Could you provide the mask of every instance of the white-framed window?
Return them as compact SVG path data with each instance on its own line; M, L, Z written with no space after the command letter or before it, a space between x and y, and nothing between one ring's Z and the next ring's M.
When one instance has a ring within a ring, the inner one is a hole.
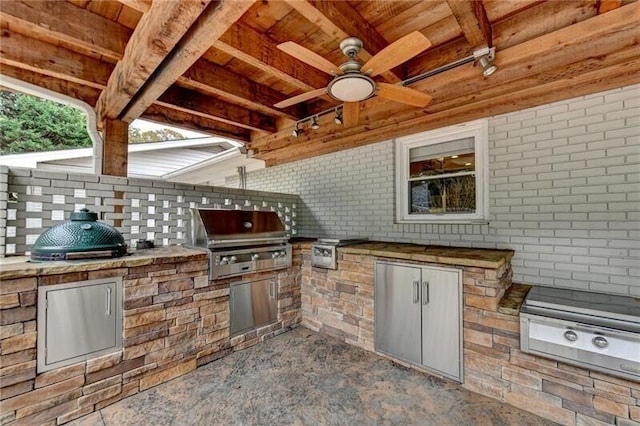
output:
M400 223L471 223L488 222L488 124L486 119L461 124L396 139L396 220Z

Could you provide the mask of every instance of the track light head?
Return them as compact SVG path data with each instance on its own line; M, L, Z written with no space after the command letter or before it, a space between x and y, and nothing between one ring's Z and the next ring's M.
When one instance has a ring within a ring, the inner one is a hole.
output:
M303 130L299 129L299 124L297 123L296 122L294 130L292 132L292 136L296 138L299 137Z
M342 115L341 111L337 110L336 111L336 115L334 119L334 122L338 125L342 125L343 123L342 119Z
M482 66L483 70L482 75L483 73L483 76L487 77L494 73L497 69L497 68L493 62L493 60L489 59L489 57L485 55L485 56L480 57L478 61L481 66Z
M473 52L474 59L480 64L483 70L483 76L487 77L494 73L497 69L497 67L494 63L495 53L495 47L483 47Z
M312 119L312 121L311 128L315 130L319 129L318 117L316 116L315 115Z

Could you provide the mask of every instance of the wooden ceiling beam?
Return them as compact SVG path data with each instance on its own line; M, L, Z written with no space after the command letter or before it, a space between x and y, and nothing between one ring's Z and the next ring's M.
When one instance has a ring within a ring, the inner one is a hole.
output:
M35 71L10 65L4 64L0 70L1 74L56 92L79 100L88 104L94 107L101 92L101 89L63 79L53 76L45 75Z
M12 28L37 29L28 33L38 34L62 40L72 45L100 53L107 57L117 60L122 59L126 43L131 33L127 28L67 2L59 1L40 1L31 3L27 6L22 2L3 2L1 20L10 24ZM281 110L275 109L272 105L287 98L286 95L204 60L200 59L182 76L177 80L180 85L212 94L230 102L235 102L247 108L267 114L297 120L307 114L303 105ZM24 61L23 63L41 64L44 71L47 59L56 61L56 55L48 53L35 61ZM137 10L147 11L151 2L133 0L133 3L140 5ZM61 22L61 16L72 16L71 26ZM35 51L21 53L22 56L36 56ZM96 87L104 87L97 74L93 79L102 85ZM96 31L87 31L80 23L88 23L87 27ZM122 3L132 6L129 1ZM90 67L81 67L88 71ZM84 80L90 82L91 78Z
M596 5L597 13L600 14L605 13L609 11L613 10L623 5L623 0L597 0L597 7Z
M485 46L493 47L492 28L481 0L446 0L463 32L465 37L474 49Z
M640 32L636 24L640 14L640 3L632 3L621 8L562 29L500 52L496 60L499 69L491 78L483 79L477 69L470 66L463 66L416 83L412 87L426 92L434 97L433 104L424 109L412 109L402 106L395 106L392 113L388 104L378 98L374 98L364 103L363 109L365 113L362 121L368 129L383 126L383 121L367 119L367 115L373 115L375 110L386 117L396 118L398 113L423 114L429 112L437 103L474 93L485 88L502 85L514 80L523 78L531 74L532 70L537 74L582 60L608 54L613 49L619 50L626 49L630 52L637 48ZM250 146L257 152L266 149L278 149L294 144L300 144L302 138L292 139L288 128L278 133L253 141ZM327 134L335 130L328 126L303 137L323 139ZM340 133L350 133L351 129L344 129ZM332 133L328 138L340 136Z
M174 108L161 105L153 105L140 117L147 120L170 125L198 132L217 135L243 141L249 141L249 131L239 127L226 124L214 119L196 115ZM38 73L33 71L4 64L1 69L2 74L83 101L94 107L102 90L70 81Z
M194 113L236 126L264 133L273 133L277 131L276 127L275 120L270 117L251 111L231 103L210 97L191 90L176 87L172 87L165 92L157 101L158 104Z
M479 99L456 108L450 109L408 120L398 121L387 124L384 128L372 129L364 124L354 128L350 135L334 138L324 142L316 141L312 144L298 143L295 148L277 150L255 157L266 161L268 167L368 144L391 138L486 117L489 110L493 115L511 112L568 98L584 95L640 82L640 61L636 60L622 66L618 65L589 72L570 78L562 79L521 90L516 90L505 96L486 99Z
M289 97L269 87L255 82L241 75L232 72L223 67L202 59L198 61L177 80L178 85L197 90L203 93L210 94L243 107L269 115L297 120L305 116L306 112L304 104L282 109L276 109L273 105Z
M2 29L2 36L0 46L0 64L21 68L47 76L89 86L101 90L105 88L110 74L113 69L112 65L47 43ZM198 105L207 112L207 116L238 127L261 132L272 133L276 131L276 124L274 119L268 116L245 109L235 104L206 97L174 86L167 91L168 95L164 99L163 104L175 102L177 107L186 110L188 104Z
M131 35L131 31L124 26L65 1L3 1L1 7L0 22L7 23L17 30L23 28L30 33L41 34L93 51L112 59L119 60Z
M101 89L105 87L113 67L109 64L96 59L73 52L11 31L7 29L2 29L0 41L0 63L35 72L52 77L86 85L94 88Z
M229 1L211 2L170 52L153 73L149 75L136 95L121 116L123 120L130 121L138 117L163 93L199 59L212 45L223 34L248 10L255 0L235 0ZM151 9L143 15L143 19L154 11L153 2ZM182 14L172 16L172 19L180 19ZM193 4L193 2L176 2L182 4ZM135 37L139 24L131 39ZM154 37L150 33L146 37ZM190 22L190 17L185 23ZM165 2L159 2L162 6ZM136 40L130 40L130 44ZM118 71L117 66L114 75Z
M216 135L245 142L250 141L250 132L243 128L223 123L211 117L202 115L198 115L175 106L156 103L148 108L141 117L146 120L199 132Z
M158 1L153 4L148 12L144 14L126 46L123 57L118 63L111 76L105 90L98 101L97 110L100 121L105 118L116 119L123 119L128 106L156 70L178 43L208 5L209 1L204 0L200 2L172 2Z
M299 89L306 91L314 90L326 86L330 80L330 76L318 70L295 59L277 48L275 42L266 35L241 22L237 22L218 40L214 44L215 48L242 61Z
M121 3L127 6L132 9L136 10L142 13L144 13L148 11L151 6L151 1L149 0L117 0Z
M358 11L345 1L337 1L331 2L312 0L284 0L295 10L325 33L336 40L336 45L347 37L354 36L360 38L363 42L364 47L359 52L359 58L365 62L382 50L389 44L380 33L361 16ZM388 71L381 74L386 80L392 83L399 83L403 78L392 71Z

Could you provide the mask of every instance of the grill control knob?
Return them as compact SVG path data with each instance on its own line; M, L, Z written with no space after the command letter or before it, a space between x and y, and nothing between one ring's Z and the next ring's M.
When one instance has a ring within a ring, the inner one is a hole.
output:
M237 256L231 256L229 260L229 263L235 263L237 260Z
M592 344L598 348L603 349L607 347L608 346L608 342L605 337L599 336L597 336L592 339Z
M229 258L225 256L226 257L221 258L220 263L221 264L228 264L229 262Z
M578 338L578 334L571 330L569 330L564 333L564 335L565 339L571 342L575 342Z
M286 257L286 253L285 251L281 251L279 254L280 257Z
M278 252L273 252L271 256L273 260L274 259L276 258L280 255L279 254Z
M260 258L260 254L256 253L255 253L251 255L251 260L253 260L254 261L259 259Z

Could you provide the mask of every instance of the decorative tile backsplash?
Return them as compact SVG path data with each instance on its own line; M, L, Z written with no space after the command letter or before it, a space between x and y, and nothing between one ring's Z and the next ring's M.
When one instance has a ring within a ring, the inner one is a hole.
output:
M56 173L29 169L7 168L0 170L0 177L5 176L6 183L0 182L0 194L4 194L0 202L1 250L8 254L29 254L30 247L43 231L69 218L70 213L86 207L99 214L99 220L114 226L120 221L118 228L131 248L138 239L153 240L156 247L183 243L186 224L189 219L189 209L195 207L205 207L247 210L269 210L277 212L289 234L294 237L297 233L294 217L301 200L296 195L268 192L184 184L134 178Z

